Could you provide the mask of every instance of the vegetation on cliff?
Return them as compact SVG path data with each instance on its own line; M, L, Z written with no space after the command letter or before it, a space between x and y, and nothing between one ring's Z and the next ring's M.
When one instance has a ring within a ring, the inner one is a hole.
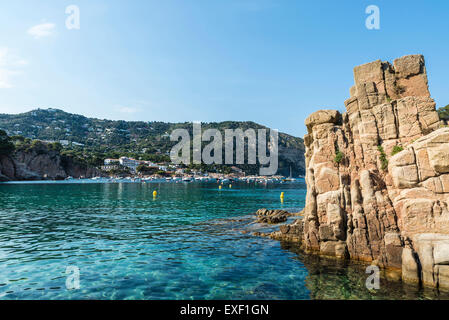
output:
M77 172L84 176L86 172L94 174L100 173L84 158L67 152L60 143L56 142L52 143L48 143L38 140L34 140L20 136L15 136L9 137L5 132L0 130L0 155L2 162L0 165L0 176L7 177L10 179L27 180L33 180L39 177L44 178L64 178L71 175L78 176ZM18 172L16 168L21 167L25 169Z
M336 149L336 153L334 159L334 160L336 163L340 163L343 159L344 155L340 150Z
M64 152L63 147L59 142L48 143L38 140L34 140L21 136L17 136L7 137L13 149L17 153L21 152L24 153L34 153L38 155L41 155L53 153L61 156L64 158L69 158L80 164L85 167L89 166L89 162L86 162L84 158Z
M442 120L449 121L449 105L442 107L437 110L440 118Z
M387 170L388 166L388 159L383 147L380 144L377 148L379 152L380 156L379 156L381 163L381 169L383 170Z
M14 145L11 141L11 138L7 135L5 131L1 130L0 131L0 155L9 155L14 149Z
M401 146L399 145L395 145L397 146L394 146L391 152L391 156L393 156L400 152L404 150L405 149Z

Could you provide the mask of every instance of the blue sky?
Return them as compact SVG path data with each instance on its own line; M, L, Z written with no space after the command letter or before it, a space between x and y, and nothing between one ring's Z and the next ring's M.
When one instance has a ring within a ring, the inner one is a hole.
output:
M17 0L0 3L0 113L15 113L50 107L94 117L112 119L183 122L198 121L251 120L300 137L305 133L304 120L310 113L323 108L344 109L343 101L349 97L349 88L353 83L353 66L379 59L391 61L402 55L420 53L425 55L431 93L439 107L449 104L448 76L449 72L449 1L374 1L224 0L166 0L162 1L86 0L57 1L51 0ZM373 4L380 8L380 30L368 30L365 26L365 7ZM69 30L65 28L66 7L73 4L80 8L80 30Z

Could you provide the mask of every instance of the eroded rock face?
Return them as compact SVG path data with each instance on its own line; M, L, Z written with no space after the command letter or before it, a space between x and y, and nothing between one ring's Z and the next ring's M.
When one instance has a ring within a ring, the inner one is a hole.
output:
M278 240L285 242L300 242L302 241L303 231L303 220L301 219L296 219L293 223L280 226L279 231L272 232L269 236L269 237L273 239Z
M64 157L55 151L50 151L45 153L41 153L33 151L28 152L24 151L19 151L10 156L0 156L0 181L54 180L66 179L69 176L76 178L82 177L89 178L103 174L94 167L83 167L74 162L71 158Z
M449 128L440 128L441 123L428 90L426 70L423 57L419 54L396 59L393 65L379 60L354 68L355 86L350 90L351 96L345 103L347 111L341 115L337 111L323 110L314 113L305 121L309 133L305 136L306 152L306 182L308 187L303 225L302 246L305 251L330 256L344 257L376 263L381 266L401 270L404 280L442 288L449 288ZM392 157L393 150L398 153Z

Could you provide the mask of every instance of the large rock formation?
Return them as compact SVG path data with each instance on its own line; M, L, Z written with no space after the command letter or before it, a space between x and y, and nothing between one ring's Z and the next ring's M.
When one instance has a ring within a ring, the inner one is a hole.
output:
M57 151L45 149L41 150L23 150L14 152L12 155L0 155L0 181L44 180L60 180L71 176L75 178L83 177L88 178L100 175L104 175L100 171L95 168L80 164L70 157L63 156Z
M449 288L449 128L442 128L434 103L430 97L424 60L422 55L410 55L395 60L393 65L387 62L377 61L354 68L355 86L350 89L351 96L345 103L347 111L342 114L332 110L322 110L314 113L305 121L309 132L305 137L307 197L302 231L302 246L305 251L325 255L373 262L382 267L392 268L401 271L404 280L442 288Z

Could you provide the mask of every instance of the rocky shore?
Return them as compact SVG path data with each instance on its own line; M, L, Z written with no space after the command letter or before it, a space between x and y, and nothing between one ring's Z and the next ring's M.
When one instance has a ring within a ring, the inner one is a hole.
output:
M257 222L262 223L275 224L287 221L288 216L292 215L288 212L284 210L273 210L261 209L256 212L256 218Z
M449 130L439 118L434 101L430 96L424 58L420 55L410 55L395 60L393 64L380 60L356 67L354 71L355 84L350 91L350 98L345 101L346 111L342 114L334 110L319 110L305 119L308 133L305 137L306 151L306 173L307 193L304 217L270 235L271 238L297 243L305 253L369 262L399 273L404 281L441 289L449 289Z
M43 148L24 151L17 151L10 155L0 155L0 181L16 181L39 180L61 180L69 177L78 178L82 177L89 178L102 175L100 171L91 167L77 163L74 159L61 155L58 151L46 149L48 148Z

